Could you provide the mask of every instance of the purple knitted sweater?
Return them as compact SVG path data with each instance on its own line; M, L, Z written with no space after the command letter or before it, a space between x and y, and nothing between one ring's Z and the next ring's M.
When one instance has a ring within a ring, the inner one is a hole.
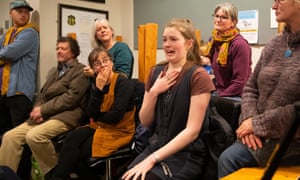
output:
M268 138L277 139L283 136L288 127L289 123L293 120L293 115L295 110L293 105L295 102L300 100L300 32L293 34L286 30L283 34L275 37L266 45L256 66L253 72L243 91L241 106L242 110L240 118L240 122L252 116L253 124L254 134L264 138ZM284 53L288 49L288 44L293 53L290 57L285 57ZM299 127L295 138L300 138L300 129Z
M218 95L222 97L227 96L241 96L243 88L245 85L251 73L251 50L249 45L245 39L239 34L235 38L231 40L228 52L227 64L222 66L217 63L218 53L219 55L219 49L221 42L215 42L212 48L211 53L212 55L211 62L213 70L216 80L216 87Z

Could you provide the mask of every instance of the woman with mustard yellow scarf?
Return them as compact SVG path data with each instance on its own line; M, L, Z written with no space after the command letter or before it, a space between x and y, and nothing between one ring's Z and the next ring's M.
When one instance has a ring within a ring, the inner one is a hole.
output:
M215 95L222 97L232 97L236 99L240 99L242 92L242 90L246 83L251 73L251 50L247 40L245 40L239 32L239 30L236 26L238 21L238 10L232 3L224 2L217 5L212 16L214 20L214 28L211 36L208 42L206 50L204 52L204 56L202 56L202 60L207 64L212 66L213 73L215 78L215 82L216 90Z

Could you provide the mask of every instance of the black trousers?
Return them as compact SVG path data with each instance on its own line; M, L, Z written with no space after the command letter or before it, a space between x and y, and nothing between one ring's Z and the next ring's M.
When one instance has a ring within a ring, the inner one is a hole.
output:
M86 162L91 155L91 149L93 137L95 130L91 128L87 127L81 127L73 131L68 134L63 144L62 148L60 152L57 166L49 173L53 174L50 176L58 177L63 179L67 179L71 173L75 171L79 175L80 179L96 179L95 175L88 166Z
M3 180L21 180L15 173L15 172L8 167L6 166L0 166L0 179Z
M33 107L33 103L24 95L17 95L10 97L4 96L0 96L0 145L1 143L2 135L8 130L14 128L28 119L31 111ZM24 149L18 170L17 169L17 173L21 178L22 180L26 180L30 179L31 165L31 152L28 146L27 145Z
M32 101L28 99L25 95L17 95L10 97L4 96L0 96L0 135L1 135L8 130L22 123L29 118L30 113L33 107L33 105Z

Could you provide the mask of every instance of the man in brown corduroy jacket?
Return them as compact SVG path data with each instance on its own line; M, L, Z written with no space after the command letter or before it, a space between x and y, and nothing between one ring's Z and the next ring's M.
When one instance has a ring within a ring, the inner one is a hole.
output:
M57 164L57 154L51 140L54 137L62 133L70 130L79 125L79 121L84 117L84 110L86 103L86 96L89 85L87 78L82 72L84 65L78 62L77 58L80 53L80 49L77 41L68 37L63 37L58 39L56 48L58 65L56 70L49 75L49 78L44 85L41 90L35 106L32 110L29 118L24 123L5 133L3 137L0 149L0 165L4 165L8 166L16 172L18 168L22 153L24 144L28 144L34 157L43 173L46 173Z

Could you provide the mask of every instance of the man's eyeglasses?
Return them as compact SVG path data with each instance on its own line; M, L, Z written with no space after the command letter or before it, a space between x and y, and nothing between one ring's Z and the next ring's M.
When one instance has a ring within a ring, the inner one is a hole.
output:
M227 20L230 18L228 16L224 16L213 14L212 16L214 19Z
M93 66L99 67L102 66L107 65L110 60L109 58L103 58L102 61L95 61L93 64Z

